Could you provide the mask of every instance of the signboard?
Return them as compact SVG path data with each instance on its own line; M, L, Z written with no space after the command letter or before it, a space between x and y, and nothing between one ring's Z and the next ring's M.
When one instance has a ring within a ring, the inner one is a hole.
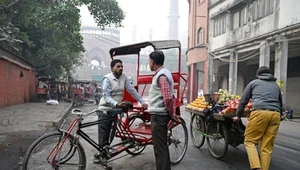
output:
M97 81L102 81L103 76L97 75L92 75L92 80Z

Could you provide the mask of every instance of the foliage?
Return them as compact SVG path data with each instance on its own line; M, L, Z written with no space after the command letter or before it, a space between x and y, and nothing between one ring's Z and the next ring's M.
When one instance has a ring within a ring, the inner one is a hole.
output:
M83 39L80 33L80 11L78 7L82 5L87 5L90 12L94 17L96 22L101 29L107 26L121 27L121 22L124 18L124 14L115 0L0 0L0 14L0 45L16 50L18 54L35 66L40 73L49 74L53 76L60 76L64 71L68 71L77 66L82 62L82 57L84 50L83 43Z

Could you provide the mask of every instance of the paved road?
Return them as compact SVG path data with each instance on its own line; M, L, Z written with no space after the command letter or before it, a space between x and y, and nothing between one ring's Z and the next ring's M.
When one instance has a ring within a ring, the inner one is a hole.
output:
M188 150L184 158L180 164L172 167L172 169L176 170L180 170L184 169L189 170L203 169L214 170L246 170L250 169L248 162L247 155L243 145L241 145L235 148L230 146L226 156L221 160L217 160L211 157L208 149L206 144L200 149L195 148L190 139L188 149ZM300 168L300 164L297 158L300 156L299 152L300 148L299 140L300 138L300 131L296 129L300 127L300 123L288 122L283 122L280 128L279 134L277 138L272 161L271 166L271 170L285 170L298 169ZM125 157L113 162L112 164L115 170L155 170L154 158L153 153L152 146L147 146L146 150L140 155L134 157L130 156L125 156ZM93 148L86 144L85 146L88 160L88 170L103 169L98 166L92 163L92 159L94 152L95 152ZM96 128L94 127L89 128L91 129L87 129L88 133L96 140ZM182 114L188 126L190 122L190 113L183 112ZM91 116L84 120L88 121L91 120L96 120L98 116ZM95 107L84 107L83 110L86 111L93 109Z
M179 165L173 166L172 170L183 170L181 169L190 170L202 169L215 170L246 170L250 169L248 164L247 155L243 145L236 147L230 147L226 156L221 160L217 160L211 157L206 144L200 149L195 148L190 139L187 152L184 158ZM300 138L299 123L287 122L283 122L280 128L279 134L277 138L274 152L271 164L271 170L286 170L299 169L300 165L298 159L300 155L300 145L298 141ZM138 156L134 157L128 155L111 163L115 170L155 170L154 166L155 166L152 146L147 146L144 152ZM0 159L10 162L10 166L6 167L0 166L0 170L14 170L18 168L17 163L19 158L23 156L19 153L25 152L30 143L39 135L35 134L31 134L16 136L5 136L10 137L11 141L15 142L16 146L22 146L22 147L14 147L10 151L6 150L4 151L0 149L2 157ZM96 150L82 140L86 152L88 164L87 170L102 170L103 168L96 164L92 163L92 157ZM93 126L85 130L93 139L97 140L97 127ZM182 114L188 126L190 122L190 114L183 112ZM87 105L81 108L84 111L88 111L97 107L94 105ZM92 115L85 119L85 121L90 121L98 119L96 115ZM69 123L73 116L69 116L66 121ZM18 152L20 148L24 151Z

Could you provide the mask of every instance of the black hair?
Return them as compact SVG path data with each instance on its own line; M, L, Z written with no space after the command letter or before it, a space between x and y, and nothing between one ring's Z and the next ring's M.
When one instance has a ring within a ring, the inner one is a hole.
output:
M116 59L112 60L110 64L111 68L113 68L116 64L117 63L121 63L123 62L119 59Z
M256 76L260 75L264 73L272 74L271 73L271 72L269 68L265 66L262 66L258 68L257 71Z
M164 61L165 57L163 52L161 51L155 51L151 52L149 56L151 60L152 59L153 60L155 64L159 65L163 65L164 63Z

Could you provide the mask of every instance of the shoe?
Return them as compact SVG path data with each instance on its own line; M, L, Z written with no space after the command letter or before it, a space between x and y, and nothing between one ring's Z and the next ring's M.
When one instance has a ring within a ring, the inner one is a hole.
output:
M112 170L112 166L109 165L107 161L107 157L106 159L105 156L101 155L100 153L96 153L94 156L94 160L92 161L96 164L99 164L103 166L106 170Z
M94 156L94 158L93 162L99 164L107 164L107 160L102 154L98 152L98 154L97 152Z

